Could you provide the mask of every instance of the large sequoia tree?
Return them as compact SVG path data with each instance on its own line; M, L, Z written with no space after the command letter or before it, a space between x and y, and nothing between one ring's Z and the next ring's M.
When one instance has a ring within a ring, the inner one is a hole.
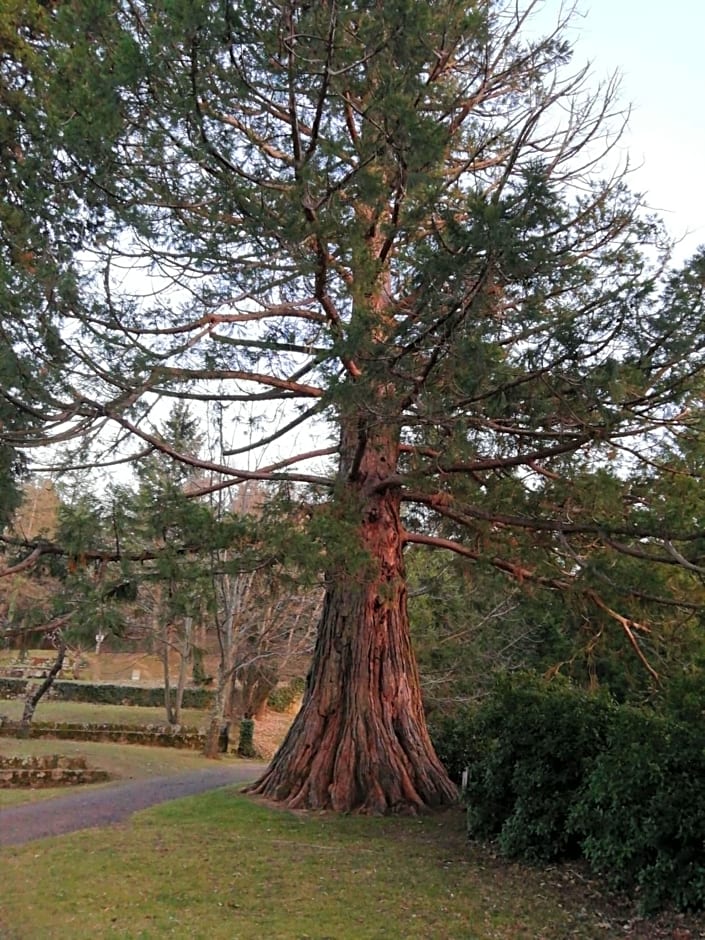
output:
M526 29L534 3L521 12L503 0L75 0L48 7L49 40L35 40L22 108L30 115L8 160L22 162L40 136L53 144L40 181L45 205L68 206L83 235L71 305L43 297L41 307L60 330L63 385L43 391L44 434L14 434L13 443L27 446L60 435L114 432L122 447L162 447L148 415L155 402L174 397L216 403L244 429L224 466L172 453L239 483L252 478L290 483L290 507L320 553L327 593L304 704L282 748L255 790L292 806L376 812L414 811L451 802L456 796L426 730L407 618L404 549L410 542L455 551L526 583L579 594L587 607L611 618L638 648L638 625L628 606L645 598L585 563L591 548L697 567L698 533L663 521L648 502L648 448L693 430L703 338L701 260L658 283L661 233L617 175L602 182L596 170L620 127L612 85L590 91L585 73L572 67L562 25L542 39ZM599 466L622 455L624 473L610 476L609 500L599 487ZM24 326L36 359L56 360L29 319ZM44 232L47 253L62 245L56 223ZM39 405L17 387L12 396L36 415ZM539 545L544 557L522 561L522 549Z

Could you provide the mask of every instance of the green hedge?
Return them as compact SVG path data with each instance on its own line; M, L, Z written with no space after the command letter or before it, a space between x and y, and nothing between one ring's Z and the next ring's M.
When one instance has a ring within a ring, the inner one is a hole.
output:
M96 704L118 704L134 706L159 707L164 706L164 689L159 687L130 686L104 683L96 684L58 680L52 685L50 694L53 700L86 702ZM213 698L213 692L202 688L184 690L183 708L205 709L211 706ZM15 698L24 696L27 680L11 678L0 678L0 698Z
M268 707L273 710L280 713L286 713L292 706L297 699L302 695L305 688L305 679L301 678L294 678L287 685L277 686L268 696L267 703Z
M502 682L480 707L431 729L439 754L451 759L451 770L469 767L466 792L468 832L471 836L495 839L503 855L530 861L552 861L582 855L612 888L631 890L644 910L650 912L669 905L683 910L705 908L705 748L701 727L616 704L566 685L524 677Z
M503 682L475 717L475 759L471 762L466 793L468 808L468 830L473 836L497 836L500 848L506 856L535 861L547 861L579 855L581 851L569 822L573 805L592 762L604 747L612 706L606 701L592 698L562 683L536 686L532 681Z
M239 741L237 751L238 756L246 758L252 758L256 756L256 751L254 745L254 731L255 723L253 719L249 718L242 718L240 722L240 730Z
M586 778L571 818L571 825L579 837L584 855L593 869L605 877L611 887L629 891L639 896L643 909L653 911L670 905L680 910L705 908L705 752L702 728L677 722L659 716L620 710L612 721L607 746L597 758Z
M460 708L452 715L434 713L428 720L428 727L437 755L445 767L452 780L460 786L463 772L468 766L481 752L482 748L479 738L479 725L475 718L477 710L469 706Z

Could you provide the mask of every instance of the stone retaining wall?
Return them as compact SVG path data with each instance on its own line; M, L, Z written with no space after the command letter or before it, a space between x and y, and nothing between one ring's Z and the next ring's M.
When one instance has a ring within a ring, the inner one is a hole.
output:
M0 717L0 736L38 738L50 738L170 747L184 749L201 750L205 743L205 735L197 729L186 728L175 731L152 725L142 726L80 723L34 722L27 728L22 728L20 723Z
M107 772L93 768L89 768L84 757L73 757L58 755L46 755L44 756L18 757L0 757L0 788L20 788L24 787L39 788L102 782L109 779Z

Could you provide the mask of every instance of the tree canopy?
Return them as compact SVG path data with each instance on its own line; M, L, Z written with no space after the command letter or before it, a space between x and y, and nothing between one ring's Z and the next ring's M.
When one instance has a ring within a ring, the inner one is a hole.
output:
M573 65L564 21L538 39L526 26L538 5L454 0L215 2L211 0L81 0L42 9L42 30L22 29L22 50L4 52L1 67L21 99L2 104L18 146L2 149L23 207L38 206L36 230L0 219L9 259L0 277L8 291L15 276L40 292L3 314L6 341L19 373L31 347L32 376L4 386L4 400L32 419L22 431L3 430L3 439L17 447L78 438L106 461L155 451L224 476L235 486L252 478L288 484L287 510L305 525L325 571L326 597L303 709L258 790L292 805L382 811L416 810L456 797L427 736L408 625L403 551L410 544L446 549L526 584L576 595L589 613L612 620L638 652L644 603L689 606L687 577L674 578L661 596L647 590L643 574L611 576L611 557L629 557L640 572L656 562L698 576L704 531L698 509L675 511L668 490L695 480L701 413L705 255L672 272L662 226L646 214L621 173L600 176L622 121L614 83L593 89L587 71ZM224 461L209 461L166 444L155 431L159 402L176 398L222 409L238 434ZM19 252L42 260L41 276L11 257Z

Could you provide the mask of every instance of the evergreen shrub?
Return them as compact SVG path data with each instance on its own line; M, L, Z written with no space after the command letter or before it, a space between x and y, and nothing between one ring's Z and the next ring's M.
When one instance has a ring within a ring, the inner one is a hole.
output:
M594 759L604 749L610 716L614 706L607 700L588 695L562 682L538 682L534 678L521 677L499 683L494 693L479 710L475 718L475 759L470 763L466 794L468 831L471 836L496 837L504 855L534 861L548 861L580 854L579 847L568 822L575 800Z
M645 710L620 705L562 683L524 677L501 681L490 696L472 711L434 724L434 742L456 776L464 765L469 769L465 796L469 836L495 839L503 855L528 861L553 861L581 855L612 889L627 890L637 897L644 912L652 912L665 907L688 910L705 908L705 745L701 725Z
M705 751L702 729L658 715L620 709L612 719L607 747L597 758L587 777L571 818L571 825L580 840L583 854L593 869L604 877L611 887L628 891L638 896L643 911L652 912L670 905L682 911L705 908Z
M58 680L53 683L49 695L53 700L83 702L98 704L109 704L151 707L162 707L164 703L164 689L160 687L132 686L103 683L74 682ZM213 694L210 690L202 688L185 689L182 704L184 708L203 709L210 707L213 699ZM27 680L17 678L1 678L0 683L0 698L15 698L24 696Z
M255 724L253 719L249 718L242 718L240 722L240 733L237 751L238 756L245 758L255 758L257 755L254 745L254 732Z
M267 702L268 707L274 711L280 713L285 713L292 707L294 703L303 693L305 686L305 680L302 678L294 678L286 685L278 686L272 690L268 697Z
M482 750L478 739L478 723L475 719L477 713L475 708L468 706L459 709L452 714L433 714L428 720L428 727L436 753L453 781L460 785L463 772Z

